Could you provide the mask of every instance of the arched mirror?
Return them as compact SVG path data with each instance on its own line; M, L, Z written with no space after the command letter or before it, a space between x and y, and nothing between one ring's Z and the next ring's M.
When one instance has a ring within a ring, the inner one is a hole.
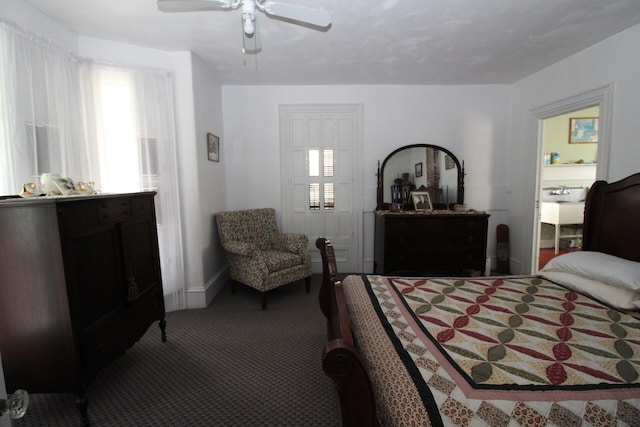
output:
M387 156L378 170L377 201L377 209L389 209L392 203L401 203L406 211L414 208L409 199L411 191L419 190L428 192L434 209L448 209L454 205L464 203L464 167L450 151L442 147L428 144L415 144L398 148Z

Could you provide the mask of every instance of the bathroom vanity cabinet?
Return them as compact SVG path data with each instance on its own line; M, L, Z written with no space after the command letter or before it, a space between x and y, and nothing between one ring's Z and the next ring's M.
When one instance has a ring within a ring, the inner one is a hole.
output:
M541 222L551 224L555 226L554 243L555 255L559 255L560 238L582 238L581 227L579 233L575 234L561 235L561 229L563 225L582 225L584 216L585 202L541 202Z

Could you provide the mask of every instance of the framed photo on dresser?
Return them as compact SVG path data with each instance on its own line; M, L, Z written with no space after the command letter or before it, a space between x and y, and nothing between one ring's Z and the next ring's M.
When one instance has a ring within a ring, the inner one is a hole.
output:
M424 191L411 191L411 198L413 202L416 211L428 211L433 210L432 203L428 192Z

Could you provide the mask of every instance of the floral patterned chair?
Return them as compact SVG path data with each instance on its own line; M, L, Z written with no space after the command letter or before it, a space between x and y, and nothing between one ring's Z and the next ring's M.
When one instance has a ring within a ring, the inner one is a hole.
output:
M267 303L267 291L275 288L305 278L307 292L310 292L311 266L311 259L308 250L308 239L306 235L293 233L280 233L277 228L275 214L275 210L271 208L256 209L216 213L215 217L222 245L226 253L229 265L232 284L232 292L235 292L235 283L239 282L261 291L261 299L262 309L266 311Z

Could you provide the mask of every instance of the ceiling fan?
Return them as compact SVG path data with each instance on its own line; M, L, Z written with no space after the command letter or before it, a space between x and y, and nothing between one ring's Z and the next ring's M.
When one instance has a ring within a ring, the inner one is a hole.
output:
M261 0L157 0L158 9L164 12L172 12L234 10L242 7L242 13L241 17L243 40L243 52L248 54L261 52L261 48L259 40L255 9L262 11L268 16L285 20L296 24L320 28L328 28L331 24L331 16L327 12L307 7Z

